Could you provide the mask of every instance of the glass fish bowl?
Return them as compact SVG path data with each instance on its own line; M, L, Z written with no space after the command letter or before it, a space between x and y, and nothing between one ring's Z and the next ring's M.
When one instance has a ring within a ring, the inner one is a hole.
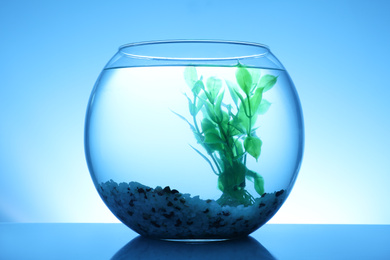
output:
M296 89L286 70L266 45L256 43L202 40L181 40L133 43L121 46L102 71L92 91L87 109L85 125L85 154L91 177L101 198L114 215L123 223L136 232L146 237L171 240L218 240L245 237L266 223L280 208L290 193L298 174L303 155L304 133L302 110Z

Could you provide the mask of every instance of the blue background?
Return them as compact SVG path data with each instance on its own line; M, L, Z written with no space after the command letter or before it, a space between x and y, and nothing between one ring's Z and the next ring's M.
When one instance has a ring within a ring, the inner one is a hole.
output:
M101 70L120 45L131 42L165 39L220 39L258 42L267 44L288 70L300 95L305 118L306 138L305 154L300 174L290 197L271 222L276 223L331 223L390 224L389 190L390 176L390 85L388 77L390 70L390 1L261 1L180 0L154 1L70 1L0 1L0 222L109 222L117 221L103 204L93 186L85 161L83 143L84 116L90 92Z

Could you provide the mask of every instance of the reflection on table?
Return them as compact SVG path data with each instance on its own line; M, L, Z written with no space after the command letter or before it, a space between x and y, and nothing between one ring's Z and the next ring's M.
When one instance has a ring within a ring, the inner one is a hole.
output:
M138 236L127 244L112 257L112 260L137 259L195 259L209 260L224 259L251 259L272 260L276 259L268 250L252 237L247 237L242 239L214 242L181 242L158 240L151 239Z
M115 260L130 259L172 259L236 259L285 259L289 260L304 259L333 259L362 259L373 260L390 259L390 225L304 225L270 224L265 225L245 239L208 243L184 243L154 240L141 237L124 225L120 224L54 223L50 224L38 223L0 223L0 259L12 260L37 259L41 260L52 259L60 260L79 259L107 260L111 258Z

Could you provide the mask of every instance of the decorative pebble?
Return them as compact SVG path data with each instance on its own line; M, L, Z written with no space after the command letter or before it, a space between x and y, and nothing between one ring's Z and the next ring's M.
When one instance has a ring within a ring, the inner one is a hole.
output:
M140 234L160 238L205 238L234 237L251 233L259 226L265 223L281 205L285 199L286 193L282 190L271 193L265 193L259 198L255 198L254 204L246 207L242 205L236 207L230 206L222 206L214 200L208 199L204 200L197 196L191 197L191 194L183 194L178 191L167 186L164 189L159 186L154 189L136 182L124 183L117 184L113 180L100 184L101 196L114 214L124 223Z
M284 193L284 190L279 190L281 191L276 192L275 196L278 197Z

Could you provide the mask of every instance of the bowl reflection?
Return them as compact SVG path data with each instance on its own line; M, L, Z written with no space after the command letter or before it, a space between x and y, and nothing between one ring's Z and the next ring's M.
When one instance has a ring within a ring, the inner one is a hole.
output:
M260 260L265 259L276 259L268 250L252 237L247 237L242 239L213 242L176 242L172 241L156 240L138 236L123 247L112 257L112 260L137 259L200 259L204 260L211 259L213 260L218 259L256 259Z

